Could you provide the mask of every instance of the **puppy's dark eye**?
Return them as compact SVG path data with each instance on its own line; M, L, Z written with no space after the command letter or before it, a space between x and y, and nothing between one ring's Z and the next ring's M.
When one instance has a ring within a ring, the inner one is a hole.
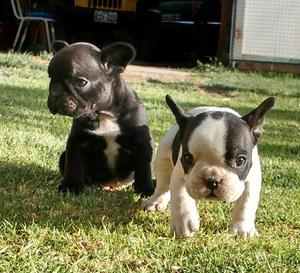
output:
M240 156L236 158L236 165L237 167L241 167L245 165L247 161L247 160L244 156Z
M184 154L183 157L186 163L188 164L192 164L193 162L193 158L192 154L188 153L186 154Z
M193 167L194 163L194 160L193 155L187 152L183 153L183 154L181 158L181 163L184 170L184 174L185 173L187 174L189 170Z
M80 78L76 80L75 83L76 86L81 87L85 86L87 83L88 82L84 79Z

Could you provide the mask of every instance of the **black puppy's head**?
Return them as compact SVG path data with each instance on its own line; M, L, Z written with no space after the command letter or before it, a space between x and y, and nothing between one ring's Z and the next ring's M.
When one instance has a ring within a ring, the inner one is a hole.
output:
M88 43L76 43L68 45L66 42L58 41L53 46L57 51L50 63L48 69L50 79L48 102L48 108L52 114L60 113L59 114L77 118L87 113L95 110L99 111L108 110L111 106L113 99L113 94L112 89L120 75L134 58L136 53L134 48L130 44L118 42L106 47L101 50L97 47Z

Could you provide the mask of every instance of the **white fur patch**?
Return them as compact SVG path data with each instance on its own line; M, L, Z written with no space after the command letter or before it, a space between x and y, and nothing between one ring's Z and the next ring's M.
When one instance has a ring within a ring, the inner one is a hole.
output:
M94 130L89 130L89 132L96 135L101 136L105 138L107 144L107 148L104 151L105 155L106 155L109 167L113 170L115 169L115 161L116 157L118 154L118 150L120 146L116 141L116 136L120 134L120 128L117 122L115 117L114 117L108 113L102 113L99 115L100 123L99 127Z
M118 150L120 146L115 140L115 138L116 137L107 135L106 137L105 135L106 144L107 142L107 147L104 152L107 158L108 164L112 171L113 170L115 169L115 159L118 154Z
M101 136L109 135L114 136L120 134L120 128L118 124L114 118L102 117L100 115L100 123L99 127L94 130L89 130L90 133L95 134Z
M199 216L198 214L195 200L187 193L185 186L185 182L183 178L184 175L183 170L179 161L177 161L173 170L171 177L170 189L171 193L171 222L170 231L172 235L175 234L179 237L192 237L199 228Z
M220 165L223 163L219 161L224 158L225 152L225 138L227 129L223 118L219 119L214 119L209 116L204 120L203 120L199 126L193 131L188 142L188 148L194 157L196 161L200 160L213 165L213 164Z

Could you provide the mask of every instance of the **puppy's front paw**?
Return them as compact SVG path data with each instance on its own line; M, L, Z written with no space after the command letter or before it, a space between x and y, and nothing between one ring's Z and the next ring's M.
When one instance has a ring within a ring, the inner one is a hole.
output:
M230 227L230 232L231 232L236 235L237 235L242 238L246 239L247 238L258 236L259 236L254 224L255 223L251 224L243 222L234 222L236 223L231 223Z
M63 182L58 188L58 191L64 193L69 192L74 194L77 195L81 192L82 192L83 188L83 185L79 183L67 183Z
M176 235L176 237L184 237L184 238L188 237L192 237L199 229L199 217L197 214L187 213L179 213L181 214L177 214L172 218L171 225L171 235Z
M134 186L135 193L139 194L143 197L147 197L152 195L154 193L154 189L153 185L149 184L148 185L144 185L140 186L140 184L139 184L135 182L134 182L133 186Z
M142 202L142 207L144 210L153 211L161 211L165 210L167 206L170 199L170 194L168 191L167 193L159 194L154 193L154 195L149 199L143 199Z

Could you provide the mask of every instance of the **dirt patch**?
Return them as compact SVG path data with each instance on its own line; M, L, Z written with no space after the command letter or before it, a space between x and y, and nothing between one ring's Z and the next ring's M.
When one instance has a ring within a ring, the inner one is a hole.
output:
M223 96L226 101L235 96L230 93L232 90L225 86L207 86L206 83L211 79L208 77L203 77L198 74L191 71L185 71L172 68L157 67L134 65L129 65L124 72L124 76L125 80L133 82L147 82L156 80L165 83L191 83L197 86L197 90L201 95L210 94L217 94Z
M51 59L51 58L46 55L47 56L34 56L34 60L41 64L49 64L49 63Z
M164 82L192 82L198 84L202 83L207 79L199 77L196 73L189 72L185 71L181 71L176 69L170 68L157 67L145 66L133 65L129 65L126 69L124 73L124 78L129 81L144 82L151 80L156 80Z
M203 93L204 94L211 94L211 93L220 95L224 97L232 98L235 97L234 95L230 93L228 89L215 86L204 86L200 87L199 85L199 92Z

